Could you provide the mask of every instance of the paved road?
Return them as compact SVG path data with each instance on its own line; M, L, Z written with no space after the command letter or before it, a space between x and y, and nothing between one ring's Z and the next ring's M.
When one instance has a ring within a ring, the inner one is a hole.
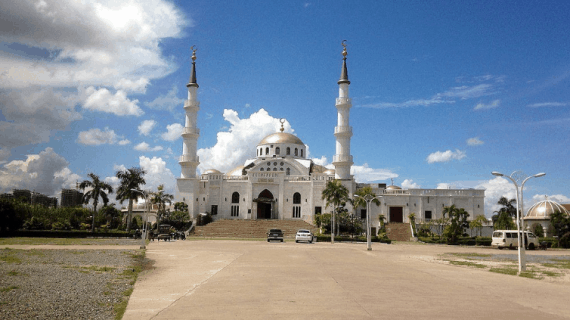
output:
M367 251L365 244L325 243L306 244L242 241L204 240L151 243L147 250L147 257L155 261L155 269L142 275L137 282L123 319L129 320L154 319L533 319L570 319L570 285L560 284L423 261L420 257L429 258L445 252L482 252L489 253L489 249L482 249L441 246L397 245L373 244L373 251Z

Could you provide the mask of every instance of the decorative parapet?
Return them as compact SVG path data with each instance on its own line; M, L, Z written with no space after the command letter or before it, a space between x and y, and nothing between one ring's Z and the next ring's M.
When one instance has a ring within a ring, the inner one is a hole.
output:
M199 162L199 158L197 155L194 159L194 157L190 155L181 155L179 158L179 162Z
M335 135L338 134L349 134L351 137L352 135L352 127L350 126L336 126L334 130Z
M201 129L197 128L184 127L183 130L182 134L193 135L198 135L200 134L200 130Z
M344 162L348 162L352 163L353 161L353 156L351 155L333 155L333 163Z
M342 97L338 97L337 99L336 97L336 106L349 105L351 105L351 98Z
M195 101L193 102L189 100L185 100L184 103L184 109L196 109L196 112L200 107L200 103L199 101Z

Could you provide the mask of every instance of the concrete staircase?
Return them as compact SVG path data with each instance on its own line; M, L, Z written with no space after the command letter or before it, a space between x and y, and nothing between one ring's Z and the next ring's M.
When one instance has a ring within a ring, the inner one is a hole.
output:
M298 229L309 229L315 234L318 230L318 228L303 221L295 220L231 220L218 220L203 226L197 226L193 234L189 236L194 237L249 238L266 238L268 230L274 228L282 230L286 239L294 239Z
M410 225L409 223L395 223L391 222L386 224L386 233L388 238L394 241L410 241L412 236L411 232Z

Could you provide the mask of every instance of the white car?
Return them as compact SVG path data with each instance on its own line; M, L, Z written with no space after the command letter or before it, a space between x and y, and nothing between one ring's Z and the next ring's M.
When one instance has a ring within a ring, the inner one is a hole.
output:
M295 242L297 243L300 241L307 241L308 243L312 243L313 239L313 235L310 230L303 229L299 229L296 234L295 238Z

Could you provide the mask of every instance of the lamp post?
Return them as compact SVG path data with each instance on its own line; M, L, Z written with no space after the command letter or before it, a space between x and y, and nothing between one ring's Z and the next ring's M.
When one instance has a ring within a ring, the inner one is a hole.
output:
M523 173L519 171L514 171L510 177L498 172L494 171L493 170L492 175L500 177L504 177L509 179L515 185L516 191L516 202L517 208L516 217L517 223L518 245L518 271L519 273L526 270L525 253L525 243L523 234L521 232L521 223L524 231L524 223L519 215L519 207L520 209L520 214L524 215L523 206L523 191L524 185L529 179L533 178L537 178L546 175L545 173L539 173L531 176L525 177ZM519 187L516 180L521 180L524 179L520 187L520 194L519 191Z
M366 221L367 227L366 225L367 241L367 250L372 250L371 245L371 233L370 212L370 203L375 199L382 198L382 196L373 196L369 194L367 194L363 197L362 197L358 195L353 195L356 197L364 199L367 205L366 217Z
M143 225L143 230L142 237L141 235L142 240L141 244L140 249L146 249L146 224L147 224L146 221L148 205L148 194L140 190L134 189L129 189L132 191L137 192L143 195L145 199L145 210L144 215L146 216L142 219L144 226Z

